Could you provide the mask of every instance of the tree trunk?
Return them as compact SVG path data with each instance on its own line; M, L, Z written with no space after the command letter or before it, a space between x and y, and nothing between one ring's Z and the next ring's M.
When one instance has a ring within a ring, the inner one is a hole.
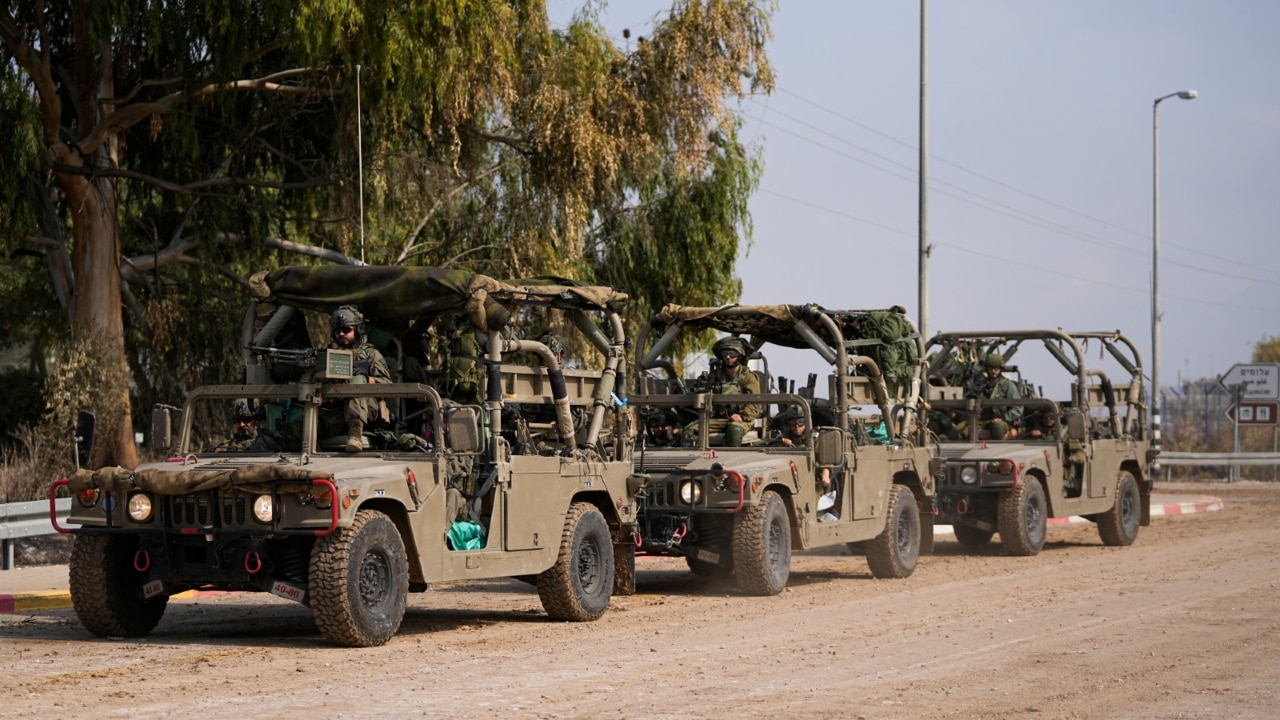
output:
M73 236L72 267L74 278L73 313L73 332L78 335L86 331L99 333L116 352L106 360L118 363L124 378L130 377L125 354L121 300L121 280L119 272L121 256L115 187L107 178L92 179L70 173L58 173L58 182L66 197L71 211ZM115 465L133 469L138 461L133 435L130 399L125 382L120 417L100 418L100 430L91 461L92 468Z

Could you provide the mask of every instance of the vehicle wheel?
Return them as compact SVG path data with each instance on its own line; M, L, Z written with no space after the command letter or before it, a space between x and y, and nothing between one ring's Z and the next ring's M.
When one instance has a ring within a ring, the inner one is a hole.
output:
M1043 488L1036 478L1028 475L1023 477L1021 484L1011 491L1001 495L999 500L997 526L1003 548L1011 555L1026 556L1036 555L1043 547L1047 532L1047 503Z
M907 486L894 485L891 490L884 527L880 534L866 543L866 556L869 568L875 578L906 578L911 575L918 561L920 549L920 520L914 494Z
M558 557L555 564L538 576L537 586L542 605L549 616L556 620L587 621L596 620L604 614L611 599L615 570L612 541L608 525L600 511L590 503L578 502L570 507L565 523Z
M785 588L790 572L791 539L790 526L785 503L777 493L766 489L758 503L747 508L736 516L733 537L734 573L740 590L748 594L765 596L778 594Z
M1141 521L1141 498L1137 482L1129 471L1121 471L1119 475L1114 506L1098 516L1097 524L1100 537L1107 546L1127 546L1132 544L1138 535Z
M994 533L994 529L983 529L967 525L957 523L952 525L957 542L963 546L967 547L976 548L986 546L990 541Z
M366 647L385 644L398 631L405 613L408 584L408 564L403 541L393 521L384 513L374 510L359 510L350 528L340 528L332 534L317 539L311 553L309 569L310 603L317 626L325 638L341 646Z
M168 592L143 600L142 587L147 577L134 568L134 558L139 545L139 537L126 535L95 535L81 534L75 536L69 566L69 587L75 613L86 630L100 637L140 637L149 634L163 617L167 604Z

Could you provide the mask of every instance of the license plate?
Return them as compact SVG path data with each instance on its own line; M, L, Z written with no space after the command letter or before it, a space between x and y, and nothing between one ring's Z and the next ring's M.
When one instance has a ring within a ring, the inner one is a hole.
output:
M306 603L306 589L281 581L275 581L272 585L270 591L273 594L286 599L301 603Z
M164 590L163 584L161 580L157 579L145 583L142 588L144 599L150 599L158 595L163 594Z
M717 553L703 549L699 549L697 553L697 559L706 562L718 564L721 556Z

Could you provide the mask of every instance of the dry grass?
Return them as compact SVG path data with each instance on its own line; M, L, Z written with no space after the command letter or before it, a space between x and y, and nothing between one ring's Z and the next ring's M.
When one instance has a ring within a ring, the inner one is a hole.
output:
M42 441L40 433L29 427L22 427L12 435L18 441L17 445L5 445L0 453L0 503L19 502L45 499L48 495L48 488L54 480L71 472L71 459L58 457L57 453L48 452L47 444Z

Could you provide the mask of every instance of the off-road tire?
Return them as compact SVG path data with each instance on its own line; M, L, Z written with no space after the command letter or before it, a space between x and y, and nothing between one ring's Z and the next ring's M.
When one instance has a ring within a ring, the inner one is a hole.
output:
M958 523L954 523L952 527L956 539L959 544L965 547L972 548L977 548L985 546L990 542L995 531L994 529L983 529Z
M604 614L610 602L614 583L615 565L611 535L607 522L599 509L589 503L579 502L570 507L566 518L558 557L555 564L538 576L537 589L544 609L552 619L572 621L594 621Z
M918 561L920 550L920 535L921 529L917 503L911 489L902 485L894 485L891 490L886 512L885 524L880 534L866 543L866 559L874 577L883 579L904 578L911 575Z
M1099 534L1104 544L1110 546L1127 546L1132 544L1138 536L1141 522L1141 497L1137 482L1130 472L1122 470L1119 474L1115 495L1115 505L1097 517L1097 526Z
M767 596L781 594L789 578L791 554L791 534L786 504L775 491L767 490L759 497L759 502L748 507L736 516L733 535L734 573L738 588L745 594Z
M134 560L139 542L138 536L81 534L75 536L69 564L69 587L74 610L83 627L92 634L102 637L142 637L150 633L161 619L167 606L168 594L162 593L150 599L142 599L142 587L147 577L134 568Z
M1047 536L1047 502L1043 487L1035 477L1027 475L1016 488L1001 495L999 500L997 527L1003 548L1008 554L1018 556L1033 556L1040 552Z
M404 617L408 587L408 567L404 543L393 521L382 512L366 509L358 511L351 526L319 538L312 549L309 568L309 597L316 624L324 637L335 644L352 647L367 647L385 644L396 634Z

